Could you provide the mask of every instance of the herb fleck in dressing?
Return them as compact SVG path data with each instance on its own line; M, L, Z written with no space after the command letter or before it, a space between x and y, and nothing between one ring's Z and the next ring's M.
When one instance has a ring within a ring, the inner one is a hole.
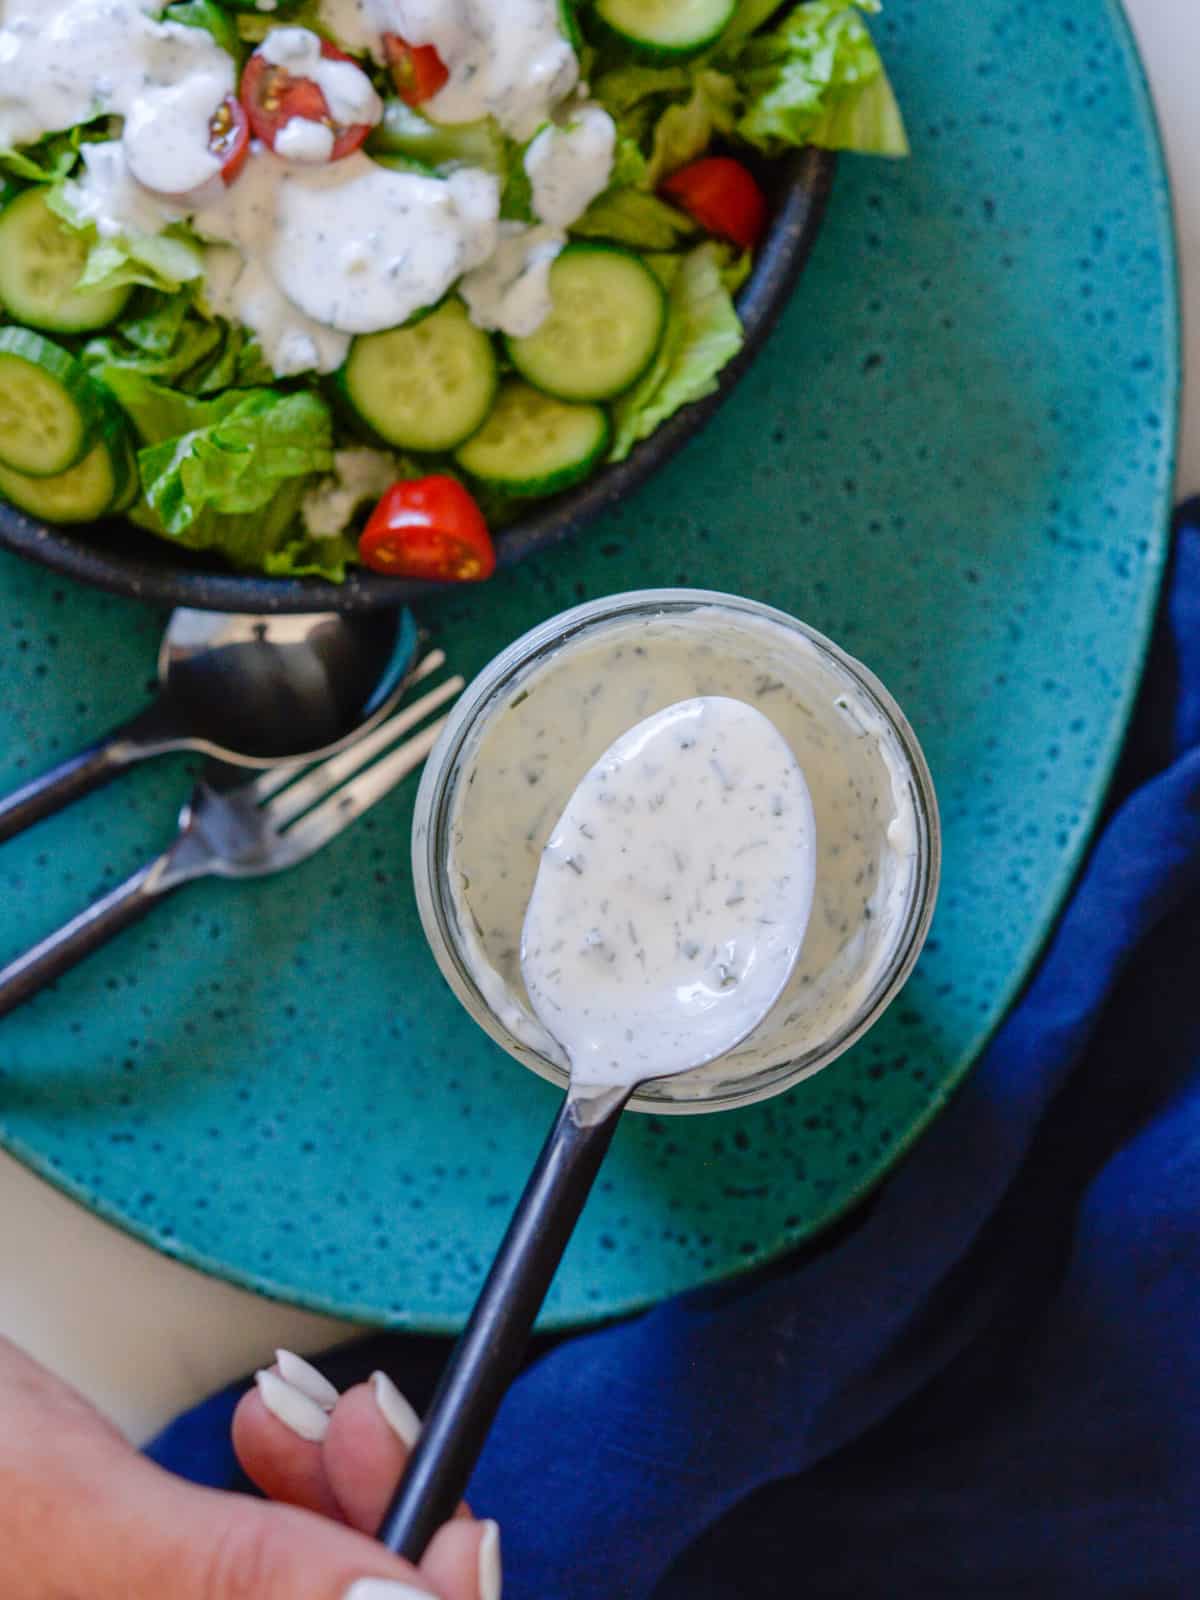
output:
M613 742L634 724L677 702L699 696L732 697L752 705L769 718L804 772L815 818L815 892L804 947L780 999L764 1022L724 1060L654 1086L659 1098L688 1098L828 1047L852 1022L885 978L905 937L906 917L918 892L918 821L908 758L894 729L853 676L810 642L781 624L711 606L652 616L622 616L532 662L512 680L506 705L482 722L462 754L448 815L448 873L457 905L462 952L473 982L513 1037L548 1060L565 1066L564 1051L538 1019L522 976L519 938L545 844L581 778ZM688 830L680 830L680 847L690 844Z
M584 776L545 846L523 929L521 965L533 1010L568 1053L576 1082L630 1085L715 1059L740 1042L769 1010L787 982L802 944L813 896L815 822L805 779L786 743L765 715L740 700L706 696L672 705L626 732Z

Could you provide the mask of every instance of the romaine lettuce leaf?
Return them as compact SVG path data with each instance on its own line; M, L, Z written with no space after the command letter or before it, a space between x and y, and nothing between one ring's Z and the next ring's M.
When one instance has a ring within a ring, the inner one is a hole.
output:
M207 425L218 413L214 411L217 401L193 395L176 386L170 374L157 374L153 360L140 364L112 359L107 340L89 342L83 356L91 374L107 388L131 421L142 445L149 446L173 440ZM229 394L230 401L241 397L237 394Z
M165 20L207 31L217 44L240 62L244 51L236 23L231 15L212 0L179 0L167 7L164 13Z
M124 316L113 330L92 338L83 349L83 360L95 376L115 391L127 386L131 396L131 407L146 404L146 393L132 379L154 379L190 394L213 394L224 389L269 386L274 381L256 342L245 328L199 314L187 293L163 294L146 291L132 303L133 314ZM151 415L157 402L150 397Z
M302 497L316 475L329 470L333 461L331 416L322 398L310 392L284 394L270 388L228 392L208 401L179 396L194 424L183 433L143 447L137 455L144 496L136 509L139 522L189 548L217 550L236 567L268 570L268 558L312 561L296 551L302 541L294 531Z
M189 548L218 550L233 566L277 573L317 572L340 580L347 558L345 540L309 540L299 531L299 506L308 487L332 465L332 422L326 403L310 391L286 394L274 389L231 389L210 398L187 393L135 366L102 359L108 341L93 340L84 354L94 375L103 381L133 424L141 442L137 460L144 495L129 515L143 527Z
M654 124L649 160L642 182L647 189L653 189L669 174L701 155L718 135L728 134L734 126L739 104L739 87L731 76L708 68L696 68L693 72L688 99L669 105Z
M35 143L21 149L0 152L0 171L10 176L26 182L42 182L57 184L75 167L83 137L91 131L84 124L63 132L50 134Z
M265 554L262 562L263 570L270 576L320 576L339 583L344 581L348 567L357 564L357 540L344 534L336 537L318 539L300 536Z
M809 0L793 9L775 29L749 37L737 54L733 69L744 106L735 126L738 137L771 155L784 147L811 144L890 156L905 156L909 149L900 113L876 48L860 13L880 10L879 0Z
M99 237L93 224L77 212L72 183L58 182L46 194L47 205L68 224L82 231L89 242L89 253L78 285L82 288L108 289L134 284L171 292L204 276L203 249L182 224L173 224L158 234L132 230L117 237Z
M782 9L781 0L739 0L734 13L718 42L716 53L720 55L729 55L752 33L756 31Z
M879 55L861 15L880 11L880 0L805 0L788 11L776 28L763 28L779 7L773 0L743 0L722 37L710 51L685 63L661 68L636 64L613 67L600 75L593 86L593 96L611 112L623 140L634 142L647 160L639 185L651 191L672 171L703 153L716 137L733 137L774 155L788 146L813 145L887 155L904 155L909 151L902 120Z
M640 250L669 251L677 247L697 229L691 218L655 195L633 187L611 190L600 196L572 226L571 234L602 239Z
M650 263L664 279L668 292L668 318L662 343L651 369L613 406L614 438L609 460L624 460L632 448L681 407L714 391L718 373L743 345L743 330L723 275L730 261L727 248L710 240L681 256L651 258Z
M168 231L161 234L132 234L113 239L94 239L78 286L82 288L113 288L130 284L147 286L166 291L175 290L203 276L203 256L199 245L180 231Z

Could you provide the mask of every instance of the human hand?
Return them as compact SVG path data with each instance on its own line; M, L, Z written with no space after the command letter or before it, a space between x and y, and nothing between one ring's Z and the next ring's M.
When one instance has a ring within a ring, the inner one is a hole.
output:
M294 1387L297 1379L312 1392L317 1378L306 1364L284 1357L289 1384L276 1369L238 1405L233 1440L244 1469L271 1501L195 1487L148 1463L87 1401L5 1340L0 1338L0 1595L12 1600L273 1600L500 1600L500 1565L496 1525L473 1520L465 1508L436 1535L418 1569L394 1556L368 1536L381 1519L418 1424L395 1388L381 1378L318 1405Z

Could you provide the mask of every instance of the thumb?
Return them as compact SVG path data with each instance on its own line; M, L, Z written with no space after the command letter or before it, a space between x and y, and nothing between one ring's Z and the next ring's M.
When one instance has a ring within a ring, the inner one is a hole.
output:
M128 1569L112 1592L122 1600L159 1600L168 1593L175 1600L431 1600L491 1600L481 1594L479 1578L484 1527L466 1519L440 1528L420 1569L395 1556L369 1537L313 1512L192 1486L155 1470L151 1494L144 1478L135 1495L124 1494L115 1519L126 1523L124 1538L116 1527L110 1531L128 1554Z

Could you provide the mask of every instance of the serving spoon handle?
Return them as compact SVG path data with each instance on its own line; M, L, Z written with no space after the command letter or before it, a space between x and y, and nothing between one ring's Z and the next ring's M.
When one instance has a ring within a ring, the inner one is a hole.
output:
M519 1369L534 1321L610 1144L633 1086L595 1092L570 1091L548 1135L467 1324L442 1375L409 1462L377 1533L391 1551L418 1562L437 1528L454 1514L507 1388Z

